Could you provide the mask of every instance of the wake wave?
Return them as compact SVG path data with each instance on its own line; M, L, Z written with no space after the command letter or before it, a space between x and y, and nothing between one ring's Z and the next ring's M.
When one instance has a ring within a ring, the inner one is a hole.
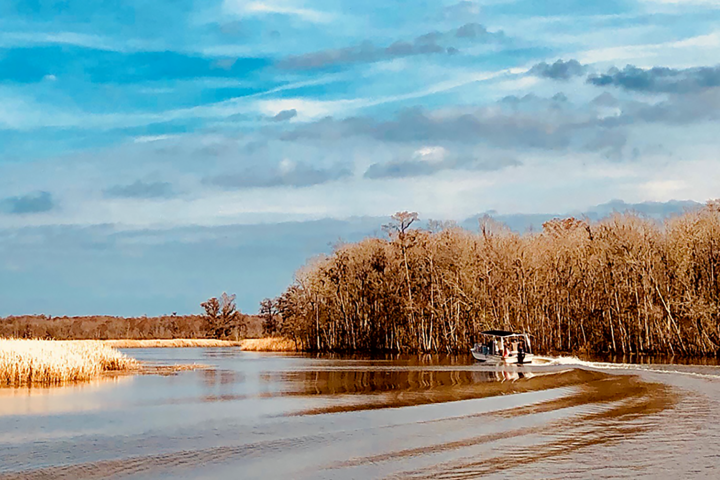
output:
M671 374L677 374L703 378L720 379L720 367L714 366L699 365L665 364L636 364L586 361L574 356L544 357L540 357L536 356L535 358L544 362L545 365L557 365L578 366L604 370L638 370L656 373ZM698 368L707 369L711 369L718 373L707 373L694 371L690 370Z

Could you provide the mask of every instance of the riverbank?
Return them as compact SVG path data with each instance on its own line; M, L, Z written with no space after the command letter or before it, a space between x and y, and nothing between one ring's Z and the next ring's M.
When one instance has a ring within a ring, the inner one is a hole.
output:
M293 340L282 337L264 337L262 338L247 338L239 341L198 338L164 339L121 339L99 340L101 342L113 348L131 349L138 348L179 348L238 347L244 351L267 352L299 352L332 353L328 351L319 352L312 350L304 350L301 344L296 344ZM575 358L590 361L624 363L672 363L695 364L700 363L712 365L718 364L720 358L716 356L692 356L643 354L637 355L621 355L606 353L590 353L586 351L552 351L543 353L547 356ZM404 354L415 355L428 355L432 353L405 351ZM367 354L379 352L359 351L345 353ZM388 351L380 353L391 355L399 355L399 352ZM469 353L469 346L468 350L460 353Z
M109 372L127 372L140 369L140 363L100 341L67 341L12 339L0 339L0 386L5 387L40 386L49 386L89 380Z

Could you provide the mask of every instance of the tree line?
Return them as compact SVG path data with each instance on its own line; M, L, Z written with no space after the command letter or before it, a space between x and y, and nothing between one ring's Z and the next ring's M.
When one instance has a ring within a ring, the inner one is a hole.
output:
M205 313L198 315L180 315L174 314L153 317L81 316L70 317L66 316L28 315L0 318L0 337L29 338L40 338L60 340L83 339L134 339L211 338L236 340L240 338L261 336L263 331L263 320L259 316L242 314L236 307L235 296L224 293L219 297L213 297L200 304Z
M283 321L274 326L304 349L322 351L466 352L485 329L504 329L532 333L536 349L545 352L604 352L624 354L653 353L684 355L716 355L720 346L720 201L711 201L704 207L660 222L632 213L616 214L596 222L577 218L554 219L543 224L542 231L517 234L488 217L481 218L478 234L449 223L428 221L427 228L417 228L417 213L398 212L386 226L387 238L368 238L359 242L338 245L330 255L317 257L296 273L296 280L276 299L264 301L265 319L277 313Z

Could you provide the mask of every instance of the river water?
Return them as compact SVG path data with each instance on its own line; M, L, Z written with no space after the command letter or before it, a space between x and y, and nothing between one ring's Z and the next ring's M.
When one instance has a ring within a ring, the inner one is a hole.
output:
M714 365L628 364L560 358L545 366L499 368L475 364L471 357L324 357L243 352L234 348L128 349L130 356L154 364L204 364L208 368L165 375L123 376L70 387L24 390L0 389L0 478L219 478L346 479L369 478L720 478L720 367Z

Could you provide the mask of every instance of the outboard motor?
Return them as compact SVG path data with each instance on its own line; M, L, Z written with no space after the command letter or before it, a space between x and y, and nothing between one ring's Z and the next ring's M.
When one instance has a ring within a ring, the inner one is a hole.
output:
M517 356L517 364L522 365L524 362L525 354L524 349L522 345L520 345L519 347L518 345Z

